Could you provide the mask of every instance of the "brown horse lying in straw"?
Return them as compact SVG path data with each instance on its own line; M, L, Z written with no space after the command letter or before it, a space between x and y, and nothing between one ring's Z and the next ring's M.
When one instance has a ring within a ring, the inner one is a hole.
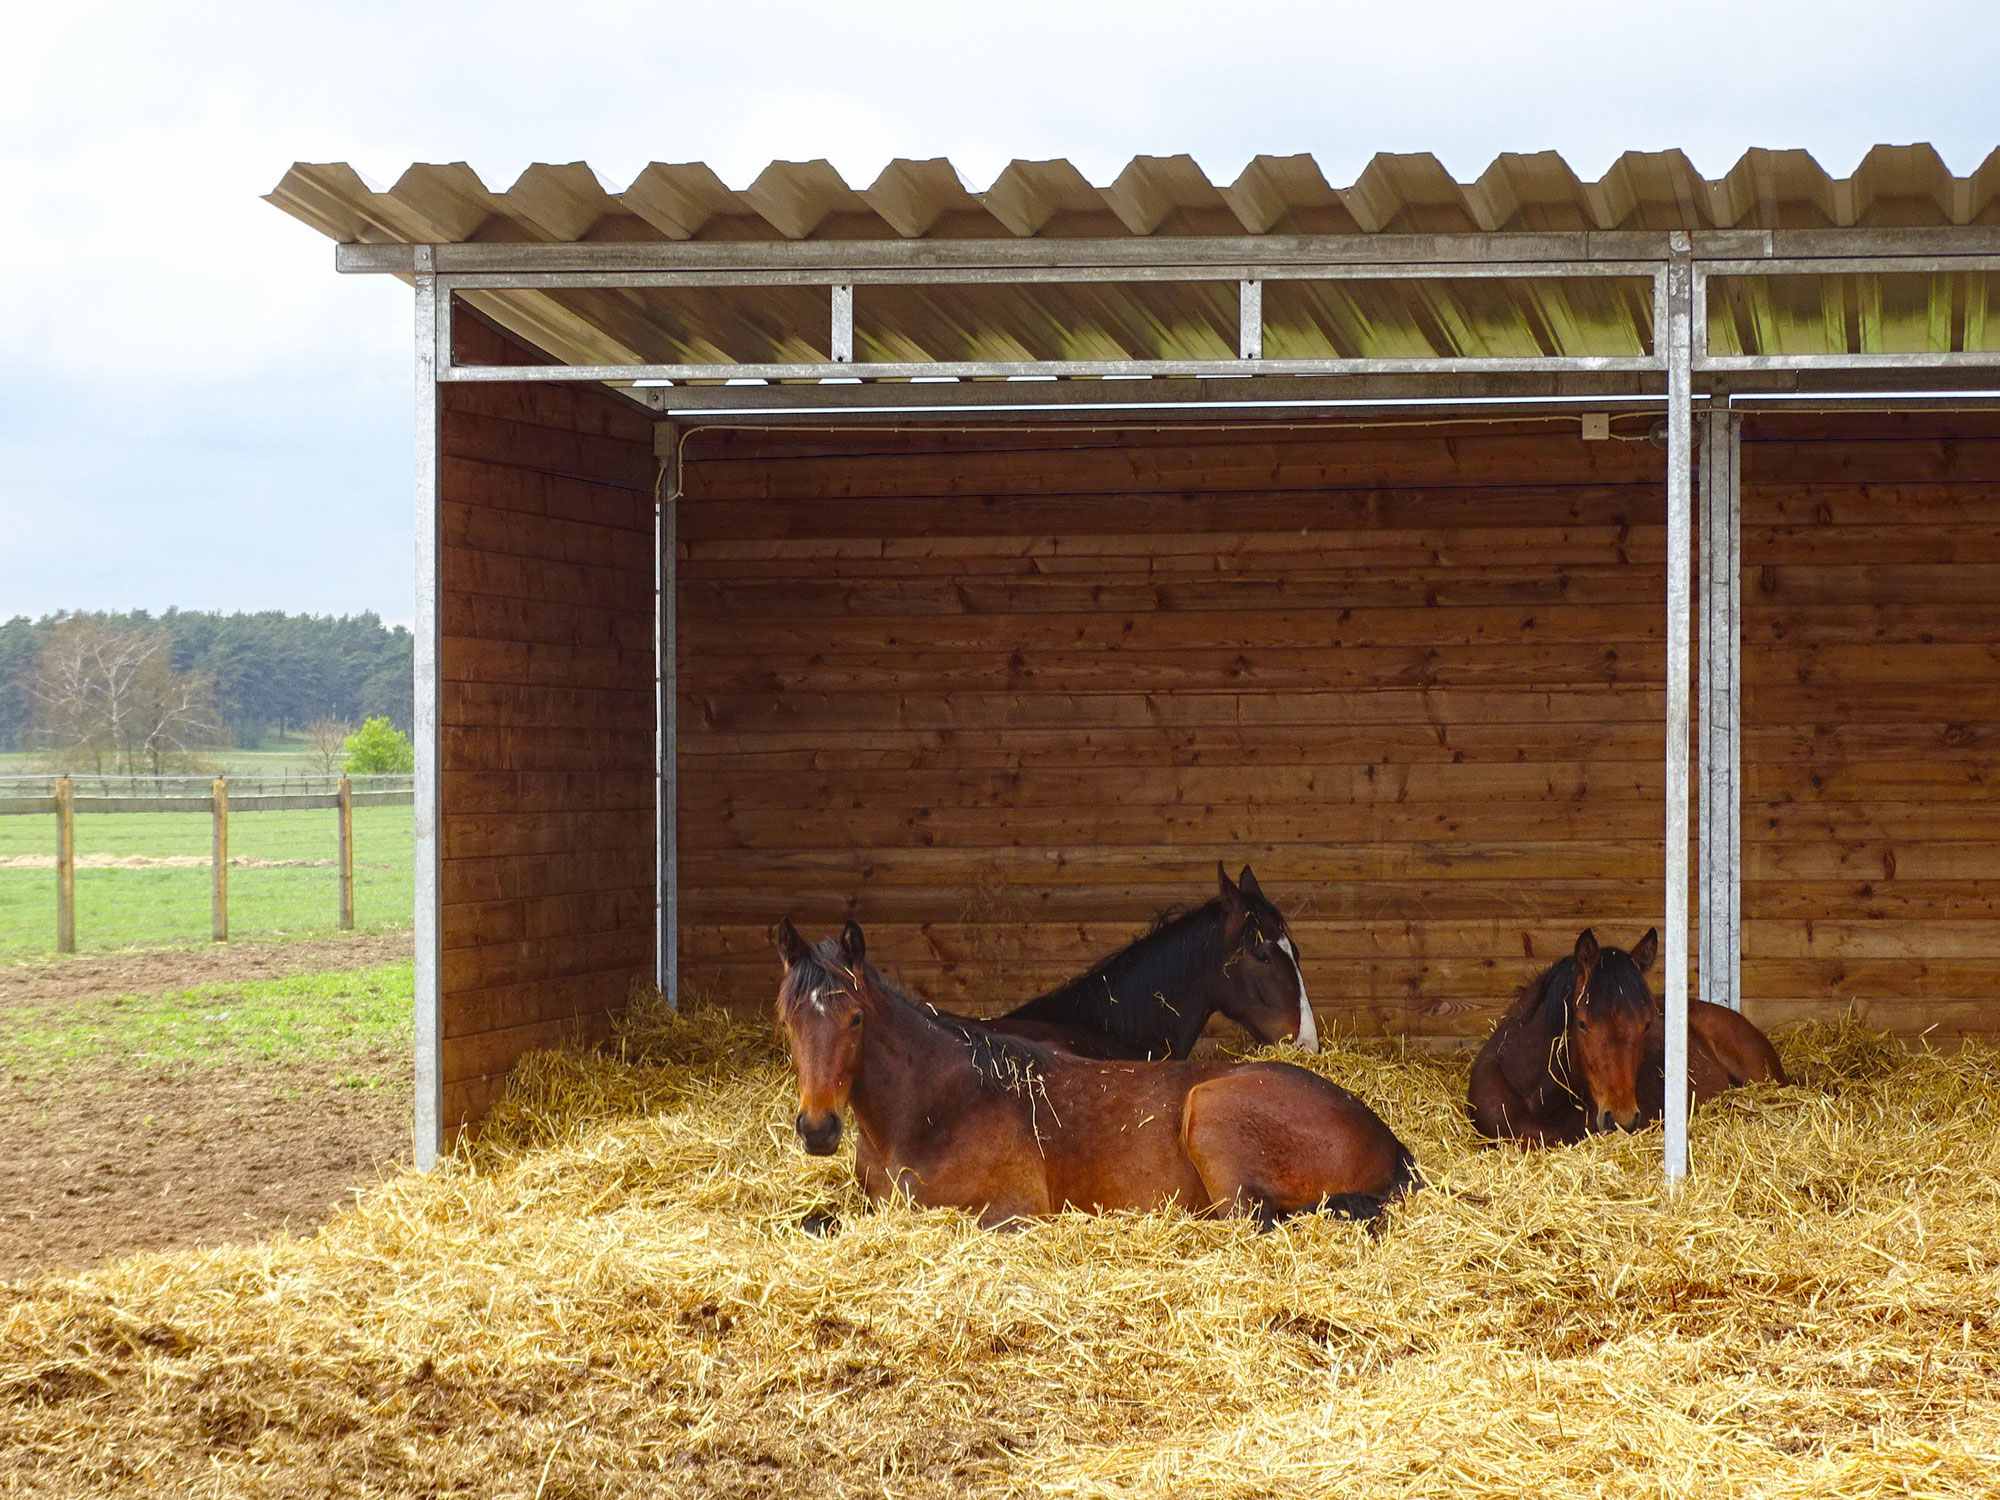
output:
M1469 1092L1473 1123L1487 1138L1531 1145L1571 1144L1596 1131L1633 1130L1661 1116L1664 1102L1664 1038L1662 1010L1643 977L1657 956L1658 934L1650 929L1631 952L1600 946L1588 928L1579 935L1574 951L1528 985L1479 1052L1472 1069ZM1689 1079L1693 1102L1701 1102L1731 1087L1760 1080L1787 1081L1781 1062L1767 1038L1740 1014L1712 1003L1690 1004Z
M786 970L776 1009L791 1046L800 1087L796 1129L808 1153L829 1156L840 1142L842 1106L851 1108L858 1132L857 1169L871 1199L902 1193L919 1205L968 1209L985 1227L1072 1207L1092 1212L1154 1208L1176 1201L1191 1210L1251 1215L1267 1226L1288 1215L1321 1208L1374 1222L1391 1199L1417 1185L1413 1156L1378 1117L1350 1094L1308 1071L1282 1063L1096 1061L945 1017L891 987L866 959L864 934L850 921L839 938L809 947L787 920L778 929Z
M1058 988L999 1017L978 1022L989 1030L1059 1045L1084 1057L1143 1059L1187 1058L1213 1014L1229 1016L1263 1044L1290 1043L1309 1053L1319 1050L1317 1027L1305 988L1299 958L1283 914L1267 899L1248 865L1235 883L1218 862L1218 895L1194 910L1161 920L1152 930Z

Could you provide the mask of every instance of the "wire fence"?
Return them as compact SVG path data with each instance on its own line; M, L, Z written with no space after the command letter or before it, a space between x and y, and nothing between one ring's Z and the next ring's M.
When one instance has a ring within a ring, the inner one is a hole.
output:
M414 909L413 781L409 776L284 776L243 777L0 777L0 954L103 949L246 936L276 936L407 926Z

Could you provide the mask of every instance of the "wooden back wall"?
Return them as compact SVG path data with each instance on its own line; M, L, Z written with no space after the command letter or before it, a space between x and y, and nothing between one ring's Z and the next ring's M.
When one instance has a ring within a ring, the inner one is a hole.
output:
M689 441L680 516L682 970L687 994L743 1005L769 1001L779 972L769 933L784 914L818 933L853 915L869 925L872 953L941 1004L985 1012L1027 999L1138 932L1162 908L1212 895L1216 860L1251 865L1294 922L1314 1003L1339 1028L1449 1045L1484 1032L1518 986L1595 923L1602 939L1629 945L1661 911L1664 455L1643 441L1584 442L1574 419L1506 427L1152 426L1113 431L696 433Z
M1960 416L1750 418L1744 440L1744 889L1746 1010L1775 1023L1854 1011L1874 1027L1947 1038L2000 1031L2000 546L2000 420Z

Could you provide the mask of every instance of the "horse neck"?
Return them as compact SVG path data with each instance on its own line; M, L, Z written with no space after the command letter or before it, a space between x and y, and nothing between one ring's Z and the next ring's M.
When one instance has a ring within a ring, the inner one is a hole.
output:
M1587 1106L1589 1102L1588 1084L1571 1065L1567 1037L1571 1005L1558 1002L1555 997L1562 987L1553 972L1536 985L1537 1001L1520 1013L1517 1036L1523 1057L1531 1070L1545 1078L1540 1092ZM1538 1105L1546 1101L1530 1098L1530 1103Z
M878 1147L903 1141L950 1111L953 1100L970 1097L977 1078L962 1042L912 1003L878 988L872 997L864 1026L861 1063L849 1098L858 1125Z
M1145 934L1083 975L1009 1013L1014 1016L1078 1025L1154 1049L1164 1046L1170 1056L1185 1056L1215 1011L1217 977L1211 964L1189 962L1180 976L1164 983L1156 977L1160 968L1181 966L1171 961L1177 948L1212 948L1218 939L1211 925L1220 920L1219 902L1211 902L1196 911Z

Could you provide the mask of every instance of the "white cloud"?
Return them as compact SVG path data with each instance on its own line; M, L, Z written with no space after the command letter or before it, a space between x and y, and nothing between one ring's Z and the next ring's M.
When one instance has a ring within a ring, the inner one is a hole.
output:
M706 160L740 186L773 158L828 157L851 182L867 183L892 156L948 156L980 188L1016 157L1066 156L1104 182L1133 154L1188 152L1224 178L1257 152L1313 151L1334 180L1351 180L1376 150L1431 150L1458 176L1474 176L1501 150L1559 149L1587 177L1625 150L1683 146L1706 173L1725 171L1746 145L1808 146L1841 173L1874 141L1932 140L1961 173L2000 141L1991 69L2000 16L1990 4L1743 0L1664 14L1652 3L1456 0L1220 6L1184 3L680 3L197 3L172 7L124 2L36 7L12 19L0 64L0 278L0 358L9 374L0 527L59 514L89 545L0 551L0 613L80 604L368 607L407 616L408 536L407 291L383 279L334 277L326 243L259 200L293 159L346 160L386 183L413 160L468 160L497 188L534 160L590 160L608 180L626 181L650 160ZM330 551L330 514L365 541Z

